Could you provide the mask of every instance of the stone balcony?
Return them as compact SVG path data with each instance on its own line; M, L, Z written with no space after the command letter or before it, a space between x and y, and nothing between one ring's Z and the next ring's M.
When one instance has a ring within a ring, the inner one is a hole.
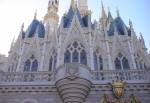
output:
M129 83L150 83L150 71L142 70L124 70L126 71L120 70L122 71L115 70L111 70L95 71L91 71L90 68L87 67L83 65L77 64L71 64L74 69L76 68L80 68L78 72L82 77L95 83L104 84L110 83L113 80L117 80L115 79L123 80ZM23 72L0 72L0 85L7 84L17 84L15 85L34 83L40 84L45 83L45 84L48 83L48 84L51 83L55 84L56 81L62 78L66 75L64 71L62 70L68 67L68 63L67 65L60 66L55 72L56 73L46 72L29 72L31 73ZM73 72L77 72L75 71L70 71ZM60 71L62 72L58 72L58 70ZM75 65L77 66L74 66Z
M91 71L92 75L93 82L94 81L101 81L101 83L105 83L112 82L112 80L122 80L128 83L150 83L150 71L142 70L104 70L102 71Z

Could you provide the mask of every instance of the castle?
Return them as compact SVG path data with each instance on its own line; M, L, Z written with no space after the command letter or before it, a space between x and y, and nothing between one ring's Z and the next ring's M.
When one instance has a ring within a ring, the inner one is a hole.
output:
M143 37L137 38L131 20L129 22L129 26L126 25L117 11L117 17L113 18L110 11L106 12L102 3L101 16L99 21L91 22L91 11L88 9L87 0L77 0L79 1L72 0L68 12L63 15L59 25L59 18L58 14L59 0L50 0L48 4L48 9L43 21L37 20L36 15L26 31L24 29L24 25L22 25L19 36L18 36L17 40L12 42L8 57L0 56L0 103L126 103L149 103L150 99L150 56L147 51Z

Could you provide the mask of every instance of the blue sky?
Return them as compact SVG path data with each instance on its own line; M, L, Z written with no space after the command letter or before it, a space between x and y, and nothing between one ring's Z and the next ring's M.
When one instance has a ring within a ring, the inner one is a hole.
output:
M27 28L30 23L33 19L34 15L34 13L37 9L37 17L40 21L43 18L47 10L48 0L0 0L0 48L0 53L8 55L6 54L8 53L10 46L11 42L14 36L16 37L16 39L19 34L20 28L22 23L24 22L25 26L25 30ZM127 26L128 24L129 18L131 19L133 23L134 29L138 36L141 31L143 35L144 36L147 48L150 50L150 0L103 0L103 1L106 11L108 11L107 8L109 7L112 14L115 19L116 15L116 9L118 8L120 12L120 15L124 21ZM92 12L92 20L96 19L98 21L101 13L101 0L88 0L88 4L89 8ZM60 17L65 12L68 10L70 4L70 0L60 0L60 4L59 13Z

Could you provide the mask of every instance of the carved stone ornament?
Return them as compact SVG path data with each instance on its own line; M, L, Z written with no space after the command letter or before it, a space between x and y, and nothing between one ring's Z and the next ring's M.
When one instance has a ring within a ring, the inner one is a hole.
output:
M118 81L114 82L114 80L112 84L111 83L113 91L113 92L115 96L119 99L122 97L123 97L124 93L124 89L125 83Z
M71 64L67 65L67 67L66 72L68 76L78 76L78 66L74 64Z

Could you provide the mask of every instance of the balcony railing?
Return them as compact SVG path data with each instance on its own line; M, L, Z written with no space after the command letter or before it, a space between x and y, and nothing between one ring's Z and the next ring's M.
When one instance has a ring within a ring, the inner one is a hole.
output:
M139 70L130 70L124 71L108 70L105 70L101 71L91 71L91 77L92 75L91 79L95 81L99 81L108 82L114 80L122 80L133 83L133 82L136 83L150 83L150 73L149 71ZM0 72L0 84L9 83L9 84L14 83L19 83L17 82L22 83L26 82L37 83L43 83L45 82L50 83L48 82L54 80L54 75L52 73L48 72L32 72L28 73L18 72L15 73L11 72L12 73L8 72Z
M149 71L141 70L123 70L119 71L113 70L105 70L103 71L92 71L92 78L95 80L109 81L116 80L122 80L130 82L131 80L132 84L134 81L135 83L138 82L143 82L148 83L146 82L150 83L150 73Z
M0 84L3 83L9 83L16 82L14 83L19 82L42 82L51 81L52 77L52 74L49 72L29 72L31 73L23 72L25 73L21 72L15 72L17 73L10 72L12 73L8 72L1 72L0 75Z

